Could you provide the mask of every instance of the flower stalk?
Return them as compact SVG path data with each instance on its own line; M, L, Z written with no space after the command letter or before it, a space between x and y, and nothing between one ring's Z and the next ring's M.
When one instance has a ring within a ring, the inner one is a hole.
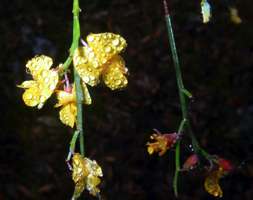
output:
M211 157L206 151L201 148L194 134L191 129L191 127L189 121L187 107L187 102L186 97L191 98L192 98L192 94L187 90L185 88L183 82L181 70L177 51L174 35L174 33L169 12L169 11L166 0L163 0L165 12L166 27L167 27L169 42L173 60L176 76L177 84L179 95L180 104L182 115L182 119L180 125L178 129L178 134L183 134L181 133L185 131L186 126L189 131L189 135L191 138L194 152L203 156L208 159L212 158ZM177 198L178 195L178 182L179 172L181 171L180 162L180 140L176 143L175 152L175 172L173 180L173 187L174 193Z

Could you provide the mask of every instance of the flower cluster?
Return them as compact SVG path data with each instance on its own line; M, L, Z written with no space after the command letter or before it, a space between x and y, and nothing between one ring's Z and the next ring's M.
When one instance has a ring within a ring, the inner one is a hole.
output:
M97 196L98 195L100 191L98 187L97 187L100 183L101 181L99 177L102 177L103 175L101 167L97 164L97 162L93 160L93 161L85 157L82 157L79 153L75 153L73 156L72 161L73 170L72 174L72 178L75 184L74 198L78 198L85 188L89 191L89 193L95 196Z
M95 86L99 83L101 78L102 78L105 84L112 90L125 88L128 82L126 77L128 69L125 67L125 63L122 57L118 54L124 50L127 45L125 39L119 35L111 33L101 33L99 34L89 34L87 37L87 43L84 47L80 47L74 52L73 61L74 66L81 78L84 97L83 103L88 105L92 103L90 94L86 85ZM50 57L44 55L36 56L27 62L26 66L27 70L32 76L33 80L25 81L17 87L24 88L23 99L27 106L42 108L45 103L53 93L56 93L58 102L54 107L60 107L59 116L62 123L73 128L76 122L77 111L76 102L76 93L74 84L69 84L68 78L67 80L60 81L60 71L62 71L62 67L61 63L57 68L50 69L53 63L52 59ZM64 87L61 86L64 81L65 83Z

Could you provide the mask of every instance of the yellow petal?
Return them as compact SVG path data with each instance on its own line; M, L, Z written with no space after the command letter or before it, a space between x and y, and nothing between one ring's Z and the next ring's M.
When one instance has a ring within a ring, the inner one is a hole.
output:
M88 170L86 168L85 163L83 158L79 153L75 153L73 156L72 160L72 164L73 168L72 178L75 183L82 180L83 179L88 176Z
M59 77L57 72L52 70L42 70L40 75L38 77L38 81L39 87L41 91L40 103L38 107L39 108L41 108L44 104L47 99L52 95L57 85Z
M150 155L154 153L154 148L151 146L149 146L148 145L147 150Z
M60 117L60 121L61 120L63 124L67 125L73 128L76 120L77 110L76 105L72 103L70 104L68 104L62 107L59 113Z
M25 81L19 85L16 86L20 88L25 88L26 89L31 87L35 87L33 86L37 85L36 81L31 80L29 81Z
M90 174L94 176L98 176L102 177L103 175L101 167L99 166L95 160L91 160L85 157L84 160L86 169L87 169Z
M27 62L26 66L29 70L34 78L35 79L37 79L37 77L41 71L46 69L49 70L53 63L52 59L50 57L43 55L39 55L41 56L36 56Z
M38 85L34 85L28 89L26 89L22 96L24 101L27 106L29 106L33 107L39 104L40 100L40 91L38 87L36 86Z
M218 170L211 172L206 178L204 184L205 190L210 194L216 197L221 197L223 196L223 192L219 184L219 180L222 176L222 172L219 170Z
M128 69L125 67L125 63L122 57L117 55L116 54L109 62L107 68L103 74L104 83L112 90L119 89L126 87L128 82L126 77L125 74L127 74Z
M99 185L101 181L100 178L99 178L96 176L89 175L87 178L87 186L86 186L88 191L94 196L96 196L100 191L100 190L97 186Z
M118 54L126 48L127 44L124 38L119 35L111 33L102 33L98 34L89 34L87 37L87 41L90 48L91 46L91 48L95 54L100 64L104 64L109 60L115 55Z
M88 89L85 83L83 81L82 83L84 98L83 103L89 105L92 103L92 100Z
M57 91L57 95L58 103L54 106L57 107L58 107L69 104L70 103L75 102L76 100L75 94L71 93L61 90L59 91Z
M95 54L90 48L86 47L81 47L77 49L76 49L74 53L73 59L73 63L75 68L83 81L91 86L94 86L98 84L99 82L99 77L101 73L102 69L95 55Z
M75 184L74 197L75 199L79 197L84 190L86 185L84 180L83 180L81 181L80 181Z

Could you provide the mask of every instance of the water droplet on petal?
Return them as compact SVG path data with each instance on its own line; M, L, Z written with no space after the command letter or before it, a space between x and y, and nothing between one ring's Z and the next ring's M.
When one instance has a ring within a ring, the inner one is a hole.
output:
M94 36L90 35L87 37L87 41L89 42L93 42L94 40Z
M120 40L117 38L113 40L112 43L114 46L118 46L120 44Z
M109 46L108 45L105 49L106 52L109 53L111 52L111 47Z
M88 83L90 79L89 78L88 76L84 76L83 79L84 82L87 83Z
M117 79L115 83L118 87L121 83L121 80L118 79L118 81Z

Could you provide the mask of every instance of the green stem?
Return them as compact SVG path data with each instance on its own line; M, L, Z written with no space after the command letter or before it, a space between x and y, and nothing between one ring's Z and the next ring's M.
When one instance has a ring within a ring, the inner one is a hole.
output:
M74 80L76 89L77 111L77 117L76 124L78 133L79 131L80 151L83 156L84 154L84 147L83 128L83 116L82 118L83 109L82 105L83 99L83 94L80 77L75 69L74 70ZM71 62L74 52L78 47L80 38L80 33L79 14L80 10L79 5L79 0L73 0L73 11L72 9L73 15L73 35L72 44L70 50L70 55L69 57L64 64L66 63L65 67Z
M179 140L176 145L175 154L175 169L176 167L173 181L173 187L174 193L177 198L178 194L178 189L177 187L178 183L178 179L180 168L180 140ZM187 121L185 118L181 121L178 131L178 134L182 134L182 132Z
M177 83L180 101L182 116L182 118L186 120L188 125L188 123L187 108L185 95L183 91L184 91L184 87L182 79L181 71L179 61L176 47L175 42L170 16L167 12L165 17L168 33L169 41L172 54L173 61L176 74ZM176 198L178 195L178 178L180 170L180 141L176 144L175 159L175 174L173 180L173 187ZM181 128L182 129L179 133L183 132L183 128Z

